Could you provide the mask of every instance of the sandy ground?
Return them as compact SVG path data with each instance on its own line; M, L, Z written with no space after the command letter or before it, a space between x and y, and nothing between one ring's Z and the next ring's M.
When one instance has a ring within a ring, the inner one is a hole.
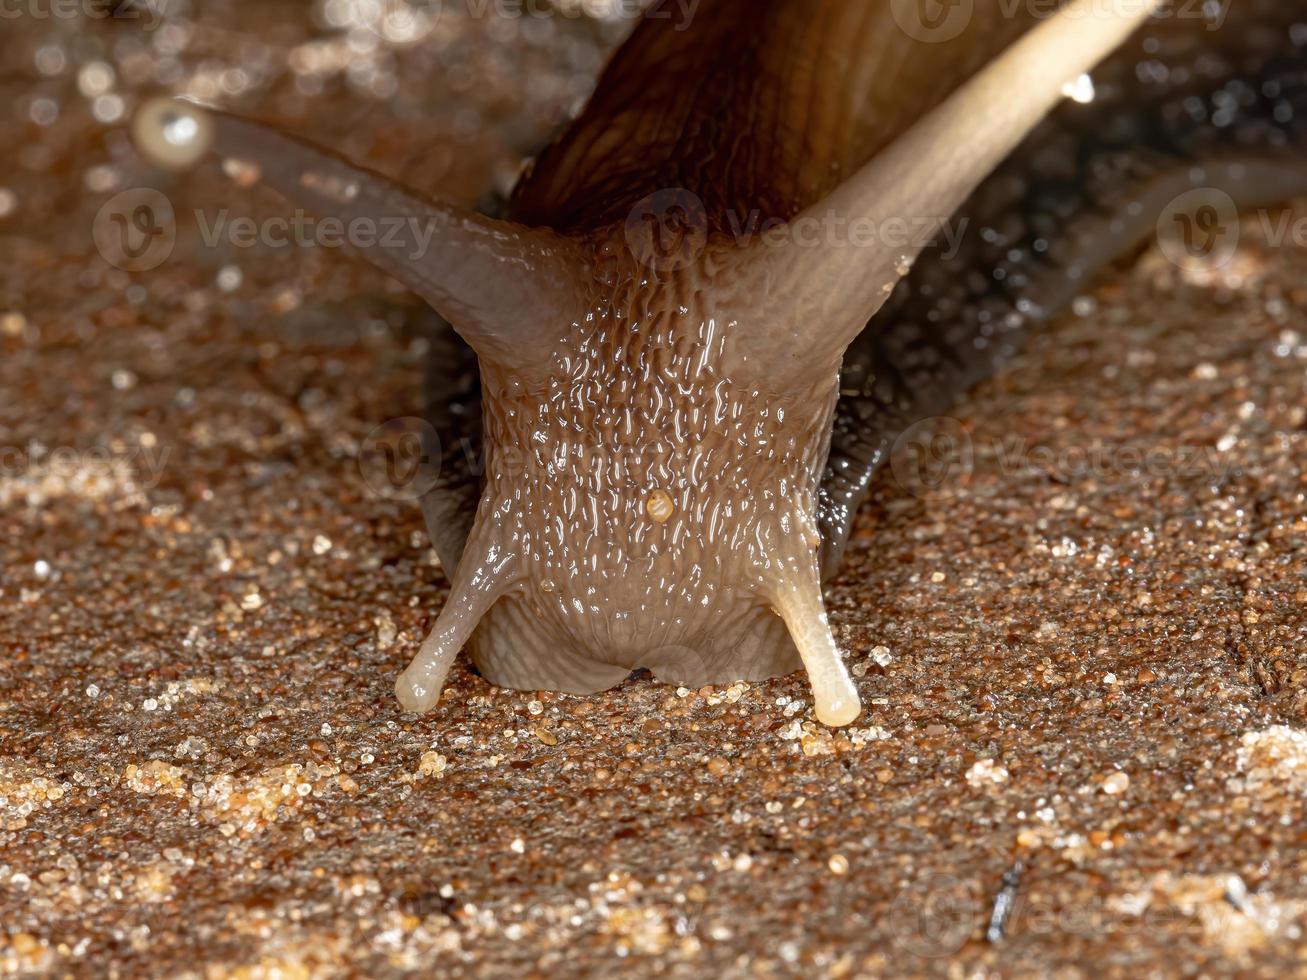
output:
M470 975L875 976L1307 976L1307 288L1307 251L1274 243L1273 224L1250 215L1234 262L1177 269L1156 250L1101 284L1000 379L979 389L946 424L964 453L927 495L908 493L886 472L828 600L868 710L852 730L816 726L801 676L719 690L675 691L641 679L591 698L494 690L460 663L439 709L421 719L400 714L390 688L440 606L445 586L414 505L373 494L357 463L358 447L379 423L420 411L424 315L409 298L332 249L206 246L197 218L284 213L272 197L234 189L214 172L178 180L146 169L127 148L120 114L155 89L212 91L464 202L512 182L519 159L585 91L614 29L579 20L473 20L451 11L415 46L346 35L298 5L210 4L198 26L178 15L162 25L25 17L0 32L0 453L0 972L132 976ZM174 252L149 272L115 270L94 248L95 215L117 192L156 186L178 214Z

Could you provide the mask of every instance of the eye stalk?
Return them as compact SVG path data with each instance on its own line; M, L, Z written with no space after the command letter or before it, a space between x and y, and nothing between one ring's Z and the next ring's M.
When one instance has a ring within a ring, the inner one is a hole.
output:
M481 358L530 378L551 358L558 333L540 329L540 324L569 325L585 314L584 291L593 280L583 249L568 238L550 231L499 221L425 197L321 147L280 132L270 126L190 102L160 97L144 104L133 121L132 133L139 152L154 164L170 170L187 170L211 154L241 164L234 171L255 177L243 183L260 183L313 215L340 220L346 228L372 229L368 234L346 235L348 249L415 291L447 319Z
M826 215L874 219L877 223L928 216L939 222L956 211L970 194L1062 98L1065 87L1106 57L1163 4L1163 0L1071 0L1031 30L827 196L793 219L795 230L823 220ZM767 358L791 365L795 349L803 351L803 360L825 372L890 296L895 284L906 275L921 248L807 247L795 234L780 248L755 243L774 317L754 344L771 343ZM957 134L969 134L960 146Z

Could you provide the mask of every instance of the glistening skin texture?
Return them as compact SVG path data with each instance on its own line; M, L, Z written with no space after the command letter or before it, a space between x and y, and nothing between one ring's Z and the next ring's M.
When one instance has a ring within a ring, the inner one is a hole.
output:
M451 584L450 598L396 691L408 709L433 707L454 657L465 645L488 680L513 687L588 692L615 685L640 666L675 684L700 685L806 669L820 721L848 725L861 711L821 601L821 564L833 570L869 477L896 431L939 408L1009 356L1028 327L1076 292L1093 269L1143 237L1169 198L1196 181L1223 187L1244 203L1287 196L1301 186L1301 167L1286 153L1298 140L1303 58L1293 18L1264 0L1240 5L1222 26L1176 15L1145 24L1148 5L1075 2L1044 18L985 5L952 41L912 40L886 0L798 0L766 4L706 1L688 32L646 20L604 74L590 107L522 182L505 223L447 208L257 124L195 108L156 103L137 120L138 143L160 163L185 168L211 148L301 205L338 217L417 216L434 235L418 260L411 246L363 250L365 256L427 298L477 354L485 479L454 460L423 505ZM986 232L954 254L923 250L923 239L853 243L801 230L973 215ZM1092 107L1065 106L1041 127L1066 85L1139 32L1097 70L1103 94ZM753 219L789 221L776 235L739 234ZM437 412L446 431L468 413ZM455 384L454 362L432 374Z

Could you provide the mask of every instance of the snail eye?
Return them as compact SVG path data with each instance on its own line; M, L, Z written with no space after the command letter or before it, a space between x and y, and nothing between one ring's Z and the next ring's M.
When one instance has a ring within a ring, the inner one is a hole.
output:
M145 103L135 115L132 126L133 139L139 151L154 164L168 170L186 170L201 162L213 143L213 123L206 113L197 107L178 100L157 97Z

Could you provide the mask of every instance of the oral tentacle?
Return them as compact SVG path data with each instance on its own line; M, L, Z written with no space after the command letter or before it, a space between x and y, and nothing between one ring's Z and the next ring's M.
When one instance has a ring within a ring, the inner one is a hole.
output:
M816 563L811 561L795 574L789 576L774 588L770 597L774 608L784 621L798 650L808 677L814 700L814 712L818 721L833 727L843 727L853 722L861 713L860 698L839 652L823 602Z
M416 713L427 712L437 703L455 658L471 637L478 624L496 602L510 591L521 579L518 556L496 544L478 546L466 556L453 577L450 595L418 653L395 682L395 693L404 709Z

